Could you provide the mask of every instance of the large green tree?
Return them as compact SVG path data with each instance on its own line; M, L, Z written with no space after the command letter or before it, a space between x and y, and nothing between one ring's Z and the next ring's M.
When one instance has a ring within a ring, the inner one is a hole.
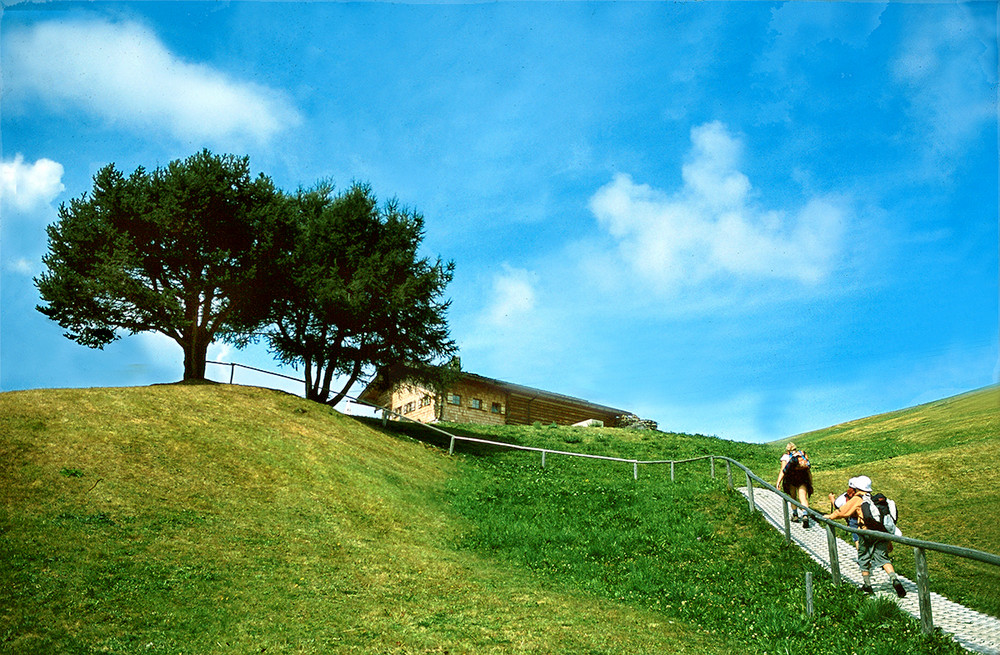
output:
M304 367L307 398L332 404L339 402L357 380L376 374L389 383L406 379L428 383L441 383L448 370L439 363L448 360L458 350L449 336L446 314L449 303L441 297L453 275L454 263L420 257L418 251L424 236L424 220L420 213L400 207L394 199L379 206L370 186L358 183L336 195L331 185L322 183L291 198L295 244L280 266L285 276L281 297L274 303L268 338L273 352L282 362ZM338 391L332 388L334 382L343 383Z
M37 309L65 328L67 337L89 347L102 348L125 333L160 332L177 342L184 351L184 380L204 379L207 348L214 339L242 345L266 316L273 298L273 265L287 245L282 239L288 202L265 175L251 176L247 158L202 151L149 172L140 167L127 177L111 163L96 173L92 190L60 207L58 221L48 227L49 247L43 261L48 269L35 280L43 302Z

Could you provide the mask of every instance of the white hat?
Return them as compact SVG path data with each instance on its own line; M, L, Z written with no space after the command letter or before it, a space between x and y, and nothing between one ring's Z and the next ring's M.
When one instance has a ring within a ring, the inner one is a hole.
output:
M853 477L849 479L847 487L852 488L852 489L857 487L856 486L857 478Z
M872 490L871 483L871 479L866 476L858 476L852 480L851 486L857 490L870 493Z

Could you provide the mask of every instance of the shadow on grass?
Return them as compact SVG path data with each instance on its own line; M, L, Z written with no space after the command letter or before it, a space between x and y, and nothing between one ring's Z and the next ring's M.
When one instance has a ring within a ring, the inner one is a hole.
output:
M448 451L450 447L450 437L425 424L407 421L398 421L390 420L384 423L382 419L356 416L352 418L374 430L391 437L406 437ZM456 452L466 455L485 456L511 452L508 448L473 442L461 441L456 446ZM450 425L444 430L453 436L480 439L485 438L482 433ZM515 441L506 441L515 445L522 445Z

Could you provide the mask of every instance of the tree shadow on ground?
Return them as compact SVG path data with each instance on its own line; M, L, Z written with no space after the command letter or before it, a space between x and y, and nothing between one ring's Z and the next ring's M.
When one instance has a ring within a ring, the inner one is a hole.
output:
M384 421L380 418L360 417L353 418L378 432L394 438L405 437L448 451L452 443L449 435L477 439L482 439L484 435L460 427L450 426L443 430L447 435L441 432L442 428L437 428L419 422L392 420ZM464 455L482 456L491 455L503 452L511 452L508 448L475 442L460 441L460 451Z

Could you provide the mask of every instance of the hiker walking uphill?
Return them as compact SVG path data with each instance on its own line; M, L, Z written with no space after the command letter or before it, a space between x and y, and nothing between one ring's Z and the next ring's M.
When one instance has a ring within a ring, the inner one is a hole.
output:
M848 489L839 496L835 497L833 494L829 494L831 505L831 515L836 512L855 496L857 492L854 486L855 478L851 478L848 483ZM857 529L859 526L859 517L856 512L844 517L849 527ZM851 532L851 537L855 547L858 547L859 538L857 534Z
M810 525L808 512L809 498L813 492L813 485L809 460L805 453L791 442L786 445L786 451L780 460L780 468L775 487L782 490L786 494L795 498L807 509L803 511L802 523L803 528L809 529ZM798 508L793 506L792 515L792 521L799 522Z
M824 517L833 520L854 517L859 521L860 528L864 531L900 534L895 526L894 505L882 494L872 495L871 479L866 476L859 476L850 480L849 485L856 492L842 507ZM901 598L906 596L906 591L896 573L888 555L891 542L862 535L859 541L857 560L863 581L862 590L870 595L874 591L871 585L871 573L874 568L882 567L888 575L896 594Z

